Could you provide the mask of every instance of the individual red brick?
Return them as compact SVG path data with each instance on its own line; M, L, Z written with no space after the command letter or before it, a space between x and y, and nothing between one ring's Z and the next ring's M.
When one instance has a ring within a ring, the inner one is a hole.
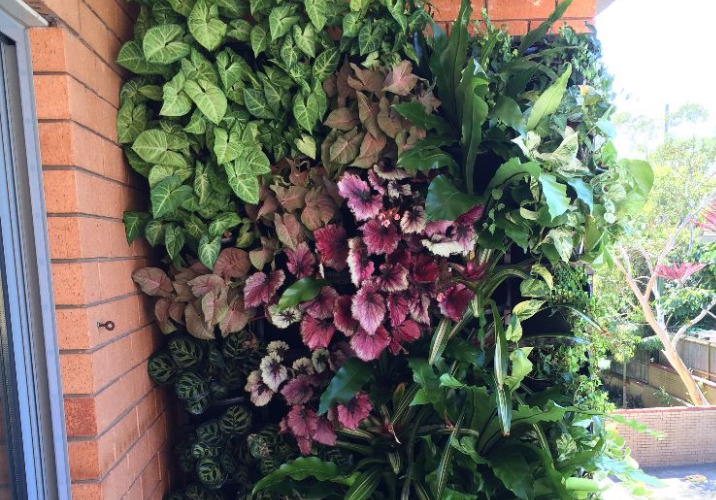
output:
M58 305L78 305L96 302L100 299L100 288L99 269L96 262L86 262L84 263L52 263L52 271L55 303Z
M456 0L434 0L432 3L435 8L434 19L437 21L453 22L457 17L461 6L461 2ZM471 4L473 8L472 19L479 19L481 10L485 7L485 0L471 0Z
M565 12L565 17L572 18L586 18L591 19L596 16L597 0L573 0L571 4Z
M67 436L96 436L98 432L96 405L95 399L86 397L66 397L64 403Z
M556 6L555 0L487 0L487 9L489 17L493 20L509 20L545 18L549 16L554 10Z
M77 394L90 395L95 392L93 356L88 354L78 354L60 353L60 363L62 378L62 386L64 394Z
M40 122L38 127L40 140L41 157L43 165L62 165L66 166L74 164L73 131L73 124L68 121L63 122Z
M29 0L28 4L35 10L46 17L53 17L60 20L76 30L80 27L79 4L79 0ZM32 28L35 29L45 29L43 28Z
M70 108L70 79L67 75L44 74L34 76L36 108L37 119L69 119L71 115Z
M70 476L73 481L95 479L100 476L99 464L97 450L97 441L70 441L68 444L68 451L70 472Z
M83 0L90 8L112 32L118 38L124 40L132 39L133 34L133 25L132 18L120 7L118 3L113 0Z
M43 28L37 28L29 30L30 40L32 67L34 72L63 72L67 71L67 65L65 49L65 37L67 33L66 29L61 27L47 27Z

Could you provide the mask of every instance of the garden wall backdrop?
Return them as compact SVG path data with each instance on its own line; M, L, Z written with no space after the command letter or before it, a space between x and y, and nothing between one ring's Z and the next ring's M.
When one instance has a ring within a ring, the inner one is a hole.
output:
M147 373L147 361L163 340L153 315L153 300L139 292L131 278L134 271L156 264L151 248L142 238L126 245L123 212L147 210L148 195L146 181L129 169L117 136L117 114L120 107L120 86L131 75L115 61L123 43L132 38L138 5L119 0L33 0L30 5L50 22L50 27L31 29L32 55L55 299L73 499L157 499L170 489L175 473L168 430L174 423L170 389L154 386ZM512 34L521 35L544 20L557 6L554 0L472 0L475 16L485 7L495 25L506 25ZM579 32L595 14L595 0L575 0L563 18ZM435 0L438 21L446 24L458 15L458 0ZM112 320L116 326L111 332L97 324Z

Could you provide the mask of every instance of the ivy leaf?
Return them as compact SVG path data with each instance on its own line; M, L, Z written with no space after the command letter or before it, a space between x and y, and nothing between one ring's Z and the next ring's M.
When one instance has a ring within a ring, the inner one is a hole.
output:
M331 481L341 477L338 467L334 462L325 462L316 457L311 457L301 457L283 464L275 471L265 476L254 485L253 490L254 494L263 490L268 490L277 485L284 484L287 477L297 480L303 480L309 477L314 477L319 481Z
M572 66L568 65L564 73L549 87L542 93L533 106L527 120L527 130L534 130L543 119L555 112L558 108L566 91L567 86L572 70Z
M263 26L258 24L253 27L250 36L250 40L252 49L255 57L257 57L268 48L269 40L266 31Z
M182 184L179 178L175 176L169 176L160 182L151 189L150 195L153 217L158 218L170 213L177 209L183 202L191 197L193 192L191 187Z
M219 19L218 6L214 4L210 4L207 0L197 0L197 1L187 19L187 24L190 32L194 37L198 43L211 52L218 47L222 42L227 30L227 25Z
M304 5L308 16L311 22L317 31L322 31L327 21L326 10L326 0L304 0Z
M143 212L125 211L123 217L127 242L129 244L133 243L144 231L147 224L151 219L151 216L147 213Z
M554 175L542 172L539 179L548 208L552 220L563 214L569 209L570 203L570 199L566 194L566 185L559 183Z
M340 60L340 52L335 48L331 48L318 55L313 64L313 75L317 81L322 82L335 73L338 68Z
M146 60L150 62L164 64L169 64L179 60L190 54L190 45L181 41L184 31L181 26L174 24L166 24L150 28L146 33L143 39L143 50Z
M139 104L135 105L133 102L128 100L119 109L117 117L117 135L119 143L132 143L147 126L147 107L143 104Z
M351 358L336 372L328 386L321 396L319 405L318 414L325 414L335 403L346 403L351 400L367 381L370 377L373 371L371 365L363 362L355 358Z
M232 162L224 165L227 175L229 185L237 196L244 201L251 204L258 204L259 200L259 185L258 180L255 174L245 172L237 166L237 162Z
M285 309L293 307L301 303L314 299L319 293L322 287L326 285L325 281L316 279L312 277L305 277L289 286L283 293L278 302L278 310L281 311Z
M269 24L272 42L286 35L290 30L292 26L298 22L300 18L297 16L292 15L294 10L292 5L284 4L273 8L269 15Z
M226 112L228 103L225 95L220 88L207 80L202 79L197 82L191 80L187 80L184 85L184 90L192 101L196 104L200 111L213 123L218 125L223 118Z
M265 119L274 119L275 115L268 104L264 94L261 90L249 89L248 88L244 90L244 97L247 109L254 117Z
M209 269L213 269L215 263L219 255L221 248L221 237L216 237L210 240L208 236L204 235L200 240L198 250L198 256L201 263Z
M426 213L429 220L445 220L452 221L476 206L481 204L481 199L475 196L466 194L458 189L447 176L441 175L434 178L428 189L428 194L426 200Z

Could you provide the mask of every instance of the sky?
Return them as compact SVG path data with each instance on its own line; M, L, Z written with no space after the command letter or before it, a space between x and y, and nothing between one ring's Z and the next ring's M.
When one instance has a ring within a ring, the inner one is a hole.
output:
M619 111L627 111L633 115L644 114L663 119L666 103L672 111L688 101L703 104L710 111L711 119L702 127L700 135L716 137L716 0L616 0L596 17L596 24L599 38L603 45L603 55L610 72L615 77L614 90L618 92L617 105Z

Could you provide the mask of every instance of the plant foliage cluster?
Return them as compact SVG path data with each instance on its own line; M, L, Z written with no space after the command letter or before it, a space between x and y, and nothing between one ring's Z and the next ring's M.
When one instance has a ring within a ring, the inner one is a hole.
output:
M122 89L117 131L131 166L149 181L151 211L125 213L128 242L141 237L164 250L166 268L144 268L132 276L145 293L156 298L154 315L169 344L151 359L149 369L154 381L171 385L193 418L195 428L179 448L180 464L193 481L170 498L522 499L585 498L599 491L600 473L647 480L632 467L588 400L569 396L574 380L563 376L585 364L584 359L562 370L549 360L586 310L580 265L604 260L625 216L641 209L652 183L651 169L645 162L617 161L611 143L609 81L598 59L596 41L565 28L557 38L545 36L571 2L563 2L544 24L517 41L485 19L473 36L470 4L465 0L449 36L431 22L427 4L399 0L143 0L133 39L122 47L117 61L136 75Z

